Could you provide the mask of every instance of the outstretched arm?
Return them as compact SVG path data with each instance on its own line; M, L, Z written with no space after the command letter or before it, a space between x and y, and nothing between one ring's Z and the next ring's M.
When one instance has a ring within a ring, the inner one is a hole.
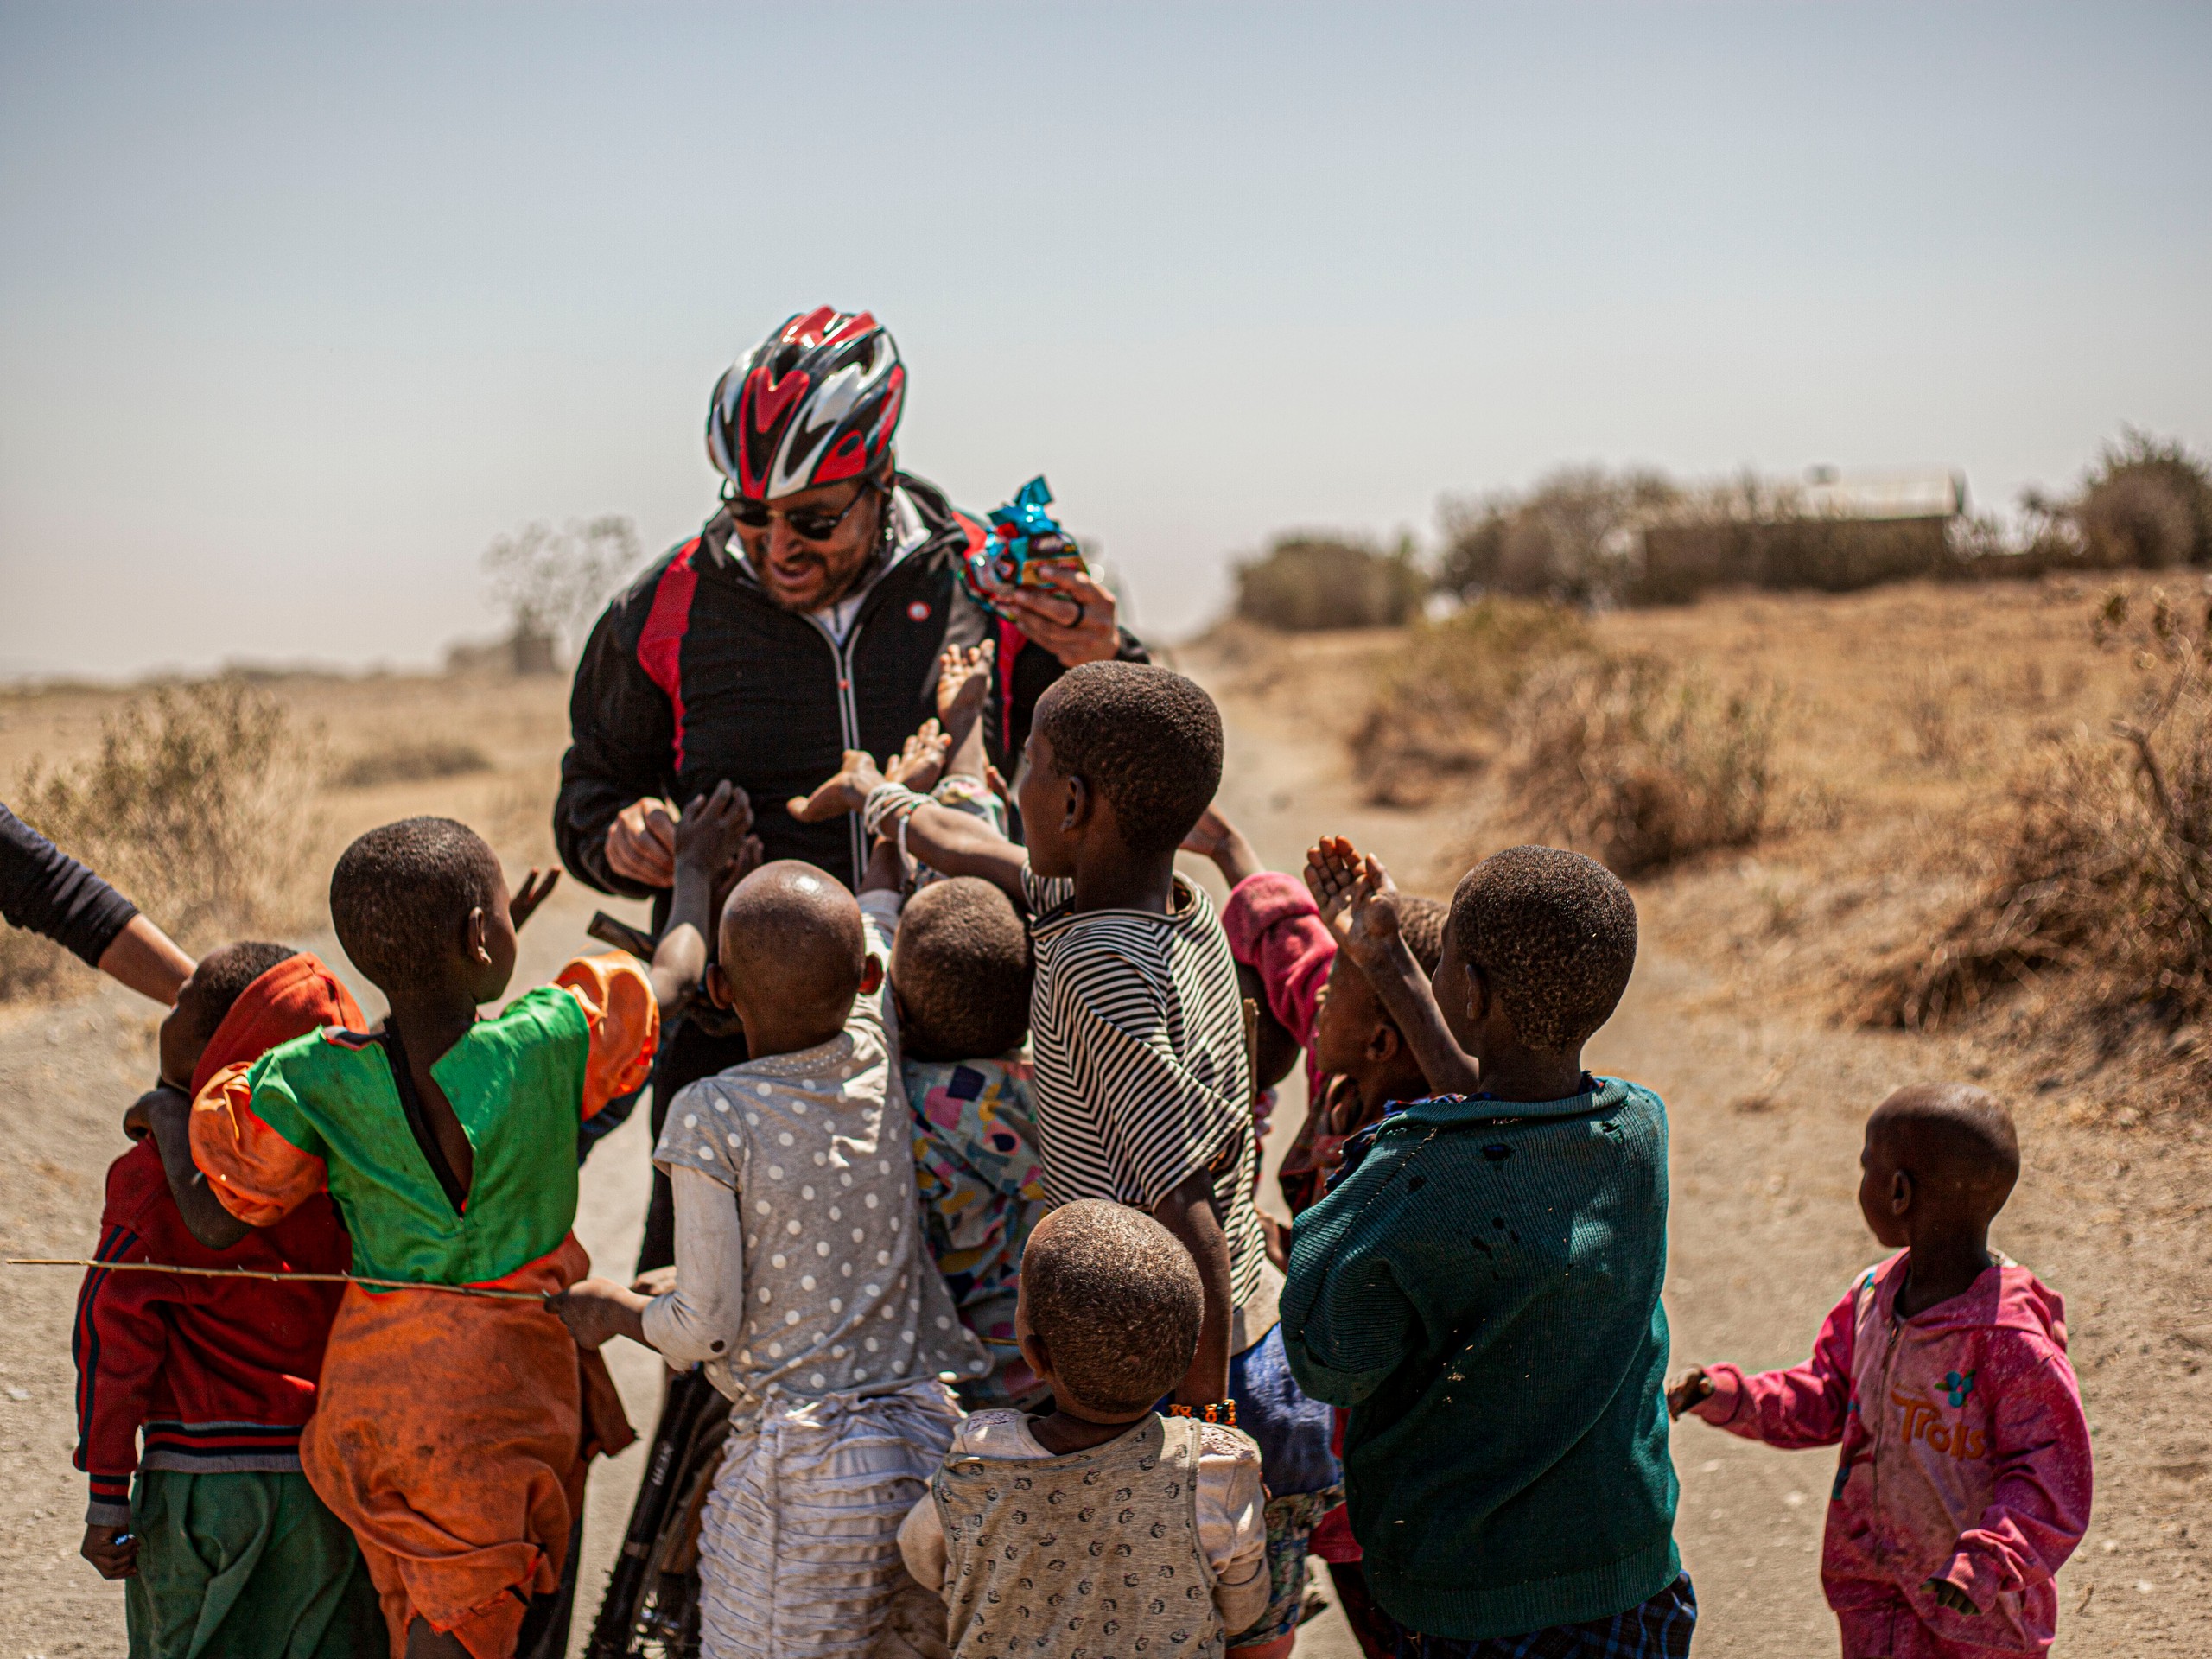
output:
M938 805L902 785L887 785L880 770L864 751L846 751L841 770L807 797L791 799L786 809L801 823L822 822L854 810L868 810L875 834L894 835L899 818L905 819L906 851L945 875L975 875L995 882L1020 902L1022 897L1021 876L1027 859L1025 851L976 816Z
M1414 1055L1431 1088L1440 1093L1478 1094L1482 1087L1478 1064L1462 1050L1446 1023L1428 979L1401 937L1397 889L1383 866L1371 855L1361 855L1346 837L1325 837L1310 849L1304 875L1325 919L1369 979Z
M709 959L709 939L715 925L713 896L734 867L748 857L758 862L760 842L749 835L753 817L745 791L725 780L711 794L696 797L676 825L675 880L670 914L648 970L657 1002L664 1014L678 1007L697 988Z
M196 964L143 912L133 915L99 957L99 969L128 988L164 1005L172 1005Z
M995 643L988 639L967 648L950 647L941 655L936 698L938 720L950 750L944 767L947 774L984 779L988 762L982 713L990 689L996 652Z
M1215 864L1231 892L1250 876L1266 868L1247 836L1219 811L1217 804L1210 804L1180 842L1180 849L1206 857Z

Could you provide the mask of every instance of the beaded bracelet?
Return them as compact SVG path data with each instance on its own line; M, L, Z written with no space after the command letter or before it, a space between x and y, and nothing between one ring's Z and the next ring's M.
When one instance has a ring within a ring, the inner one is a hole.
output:
M1235 1427L1236 1422L1236 1408L1234 1400L1194 1407L1178 1403L1170 1405L1169 1411L1172 1415L1187 1418L1197 1417L1208 1423Z
M898 783L887 781L872 791L863 806L862 814L864 828L871 839L887 834L886 823L895 814L902 819L920 805L929 804L930 798Z

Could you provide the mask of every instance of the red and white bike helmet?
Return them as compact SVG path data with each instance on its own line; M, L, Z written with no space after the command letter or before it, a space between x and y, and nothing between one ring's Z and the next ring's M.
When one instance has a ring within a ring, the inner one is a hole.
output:
M740 495L761 500L847 479L878 476L887 461L902 406L905 375L893 337L868 313L843 314L825 306L788 319L721 375L713 395L705 432L709 459Z

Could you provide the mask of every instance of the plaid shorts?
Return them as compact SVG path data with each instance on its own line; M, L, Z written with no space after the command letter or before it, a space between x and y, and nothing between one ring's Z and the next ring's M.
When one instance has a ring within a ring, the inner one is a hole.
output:
M1646 1602L1604 1618L1512 1636L1466 1639L1423 1635L1398 1624L1378 1605L1376 1613L1395 1630L1394 1659L1688 1659L1697 1615L1694 1587L1686 1573Z

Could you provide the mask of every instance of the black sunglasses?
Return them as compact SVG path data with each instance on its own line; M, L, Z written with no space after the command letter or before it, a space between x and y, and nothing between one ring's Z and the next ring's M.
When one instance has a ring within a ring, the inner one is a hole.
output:
M877 483L861 491L845 508L834 513L818 509L774 510L764 500L733 495L727 498L728 509L735 523L751 531L767 530L774 518L781 517L791 532L804 540L819 543L831 539L845 518L871 494L880 491L883 486Z

